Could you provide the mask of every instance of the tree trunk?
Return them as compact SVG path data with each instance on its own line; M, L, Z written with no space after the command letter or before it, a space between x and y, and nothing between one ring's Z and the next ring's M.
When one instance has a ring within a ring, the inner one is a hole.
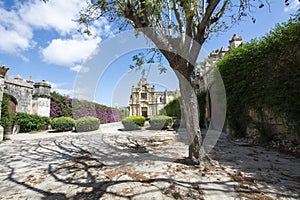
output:
M197 96L193 87L191 83L190 79L185 78L185 76L178 72L176 72L177 77L178 77L181 95L184 115L184 120L186 127L187 133L190 139L189 144L189 159L194 163L199 163L200 159L201 145L202 141L200 129L199 124L199 112L198 107Z

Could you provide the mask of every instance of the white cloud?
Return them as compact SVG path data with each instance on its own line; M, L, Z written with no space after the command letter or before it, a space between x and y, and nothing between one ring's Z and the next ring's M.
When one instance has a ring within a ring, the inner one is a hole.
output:
M102 18L98 20L93 22L92 26L89 27L92 35L97 35L106 38L106 37L109 38L113 36L114 36L114 34L109 23L106 18Z
M61 87L68 85L66 84L68 83L62 83L48 82L51 86L51 90L54 91L58 92L59 94L69 96L73 96L74 90L72 89L66 89Z
M40 0L28 0L19 2L15 0L15 4L9 9L4 8L4 4L0 2L0 11L1 15L0 22L0 52L9 53L16 55L23 59L24 61L29 60L21 54L22 53L36 46L43 47L41 50L41 54L43 61L50 63L69 67L71 70L78 71L79 67L75 65L80 64L90 56L96 48L101 40L101 38L107 38L112 36L113 34L111 27L106 19L99 19L90 25L91 32L94 34L91 37L77 33L78 25L74 20L79 18L79 13L81 9L87 5L87 1L77 0L70 0L66 1L58 0L52 0L45 3ZM36 45L34 32L38 30L44 32L43 40L36 40L37 41L44 41L44 39L48 39L48 47L43 44L37 44ZM54 30L60 35L54 39L47 35L47 30Z
M74 93L73 90L66 89L56 88L51 90L55 91L60 94L63 95L72 97L73 93Z
M17 53L17 52L26 50L34 46L34 42L32 40L33 34L31 29L22 22L17 12L13 11L6 11L5 9L1 8L0 9L1 16L0 21L0 52Z
M76 66L69 68L73 71L79 72L83 72L84 73L89 71L90 69L87 67L82 66L80 65L76 65Z
M290 4L290 5L284 8L284 12L293 12L297 11L300 7L300 1L299 0L295 0L291 3Z
M36 0L32 1L29 1L23 4L19 4L19 12L22 17L24 22L37 28L50 29L54 29L62 35L68 34L72 31L76 30L78 26L74 20L79 19L79 13L82 7L85 3L85 1L79 0L70 0L66 1L58 0L52 0L45 3L40 0Z
M100 38L94 38L89 40L83 39L58 39L52 40L50 44L45 48L41 51L43 59L46 62L59 65L68 66L72 65L75 63L82 62L90 56L97 47L98 43L100 42Z

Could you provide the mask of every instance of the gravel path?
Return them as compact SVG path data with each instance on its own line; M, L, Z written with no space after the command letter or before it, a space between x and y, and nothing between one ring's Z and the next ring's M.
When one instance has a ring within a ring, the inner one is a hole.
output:
M187 154L188 147L185 143L185 135L177 134L172 131L154 131L148 130L127 132L118 130L123 126L119 123L101 125L99 130L86 133L54 133L20 134L11 136L11 140L0 144L0 199L150 199L241 199L245 198L252 199L299 199L299 160L288 156L256 147L248 147L234 146L223 135L209 159L204 160L198 167L185 165L181 161Z

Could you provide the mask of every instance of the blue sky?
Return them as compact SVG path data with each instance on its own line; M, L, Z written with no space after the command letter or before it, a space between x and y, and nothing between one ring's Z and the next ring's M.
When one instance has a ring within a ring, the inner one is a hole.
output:
M26 80L31 74L34 81L45 80L52 84L52 90L57 91L62 94L73 96L75 87L75 96L85 93L90 99L109 106L124 106L128 105L131 86L137 83L141 76L140 72L130 71L128 66L132 63L131 58L138 50L150 46L145 41L126 35L114 37L113 25L108 23L105 19L99 20L90 27L94 35L90 37L81 34L77 31L79 27L73 20L77 18L80 10L84 5L85 0L51 0L46 5L40 0L0 0L0 64L9 67L9 76L14 77L18 74ZM299 0L291 0L290 6L285 6L283 0L269 0L270 6L270 12L268 6L255 10L256 23L252 23L248 17L226 32L207 41L203 47L203 52L209 52L223 46L227 47L229 41L234 33L243 37L244 42L262 36L268 32L278 23L286 21L300 6ZM152 65L148 80L159 89L175 90L178 86L177 81L172 71L168 70L167 74L159 75L156 65ZM126 36L127 41L121 41Z

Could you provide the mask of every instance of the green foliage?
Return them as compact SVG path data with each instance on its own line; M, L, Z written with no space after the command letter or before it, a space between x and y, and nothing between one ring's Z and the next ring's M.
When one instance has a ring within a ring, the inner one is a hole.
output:
M1 111L1 116L0 123L1 125L4 129L4 135L8 134L8 130L12 125L12 117L10 112L9 111L8 106L9 108L9 104L10 96L8 94L4 93L3 94L2 104Z
M57 131L68 131L73 130L73 127L75 127L75 120L70 117L58 117L60 118L56 118L52 119L52 124L51 122L52 129L56 130Z
M13 119L14 124L19 125L20 127L20 132L25 133L30 132L43 130L47 130L48 129L48 125L51 123L51 119L48 117L42 117L35 114L29 114L17 112L14 116Z
M98 130L100 125L100 123L99 119L95 118L96 117L87 116L76 120L75 123L75 130L78 132L84 132Z
M144 116L132 116L130 117L135 123L136 124L139 126L144 126L146 120Z
M133 130L138 129L138 125L135 123L131 117L127 117L125 118L121 121L123 125L126 130Z
M180 102L179 103L180 99L181 98L176 98L171 101L165 106L164 105L163 111L165 111L167 116L176 117L180 118L181 117L181 113Z
M97 103L84 100L73 99L66 96L61 95L55 92L51 93L51 101L50 114L51 118L57 118L63 116L73 117L74 119L78 119L85 116L91 116L95 117L99 119L101 123L109 123L113 122L120 121L120 112L119 110L115 108L111 108Z
M162 114L164 114L164 112L167 116L181 118L181 117L180 98L181 97L177 98L176 98L169 102L160 112ZM206 98L206 92L201 92L198 96L197 94L198 107L200 111L200 120L199 118L200 127L205 127L205 116Z
M50 114L51 118L55 118L63 116L66 116L71 117L72 115L72 103L71 99L66 96L61 95L58 93L54 91L55 92L51 92L51 103Z
M4 135L3 139L4 141L9 140L10 140L10 139L9 135L5 134L7 135Z
M268 123L267 118L274 117L278 120L282 120L290 131L300 132L300 109L300 95L299 91L300 83L300 75L299 64L300 56L299 52L300 46L300 39L299 10L297 15L286 23L279 25L263 38L254 40L245 44L241 47L234 49L224 57L221 61L216 64L221 74L225 85L227 96L228 123L233 132L237 136L245 136L248 124L254 123L262 135L270 130L266 130L269 126L263 123ZM255 113L257 119L261 122L257 123L250 112ZM271 136L262 136L268 138Z
M125 129L128 130L132 130L136 129L140 126L144 126L146 120L145 117L141 116L131 116L124 118L122 121L122 123Z
M173 122L173 121L172 117L161 115L159 116L155 116L151 118L149 122L151 127L151 129L161 130L162 129L166 129L172 126Z

